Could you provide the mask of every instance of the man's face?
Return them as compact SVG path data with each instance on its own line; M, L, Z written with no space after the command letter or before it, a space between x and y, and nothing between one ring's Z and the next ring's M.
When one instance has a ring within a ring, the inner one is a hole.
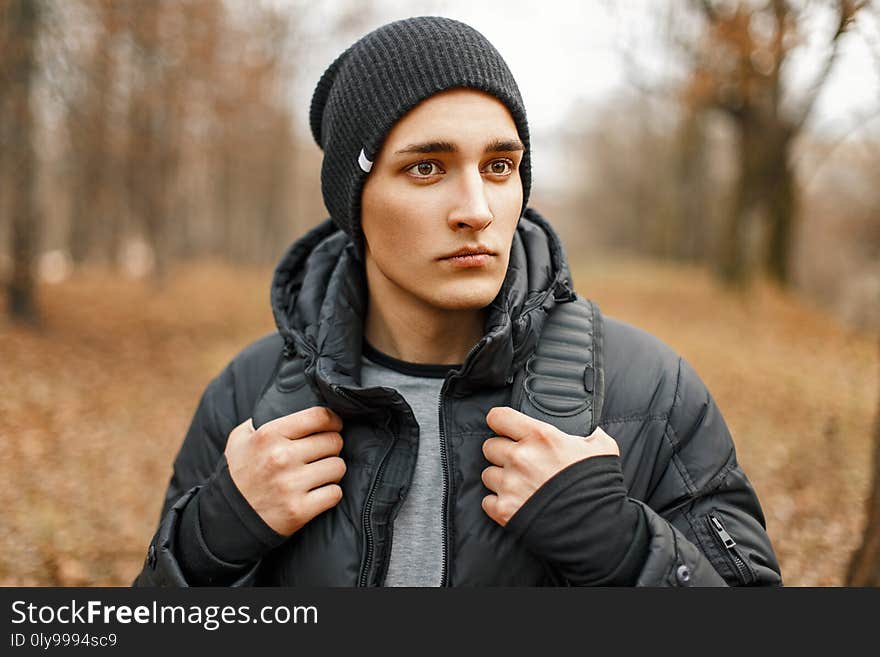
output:
M419 104L394 125L374 163L362 192L362 227L366 242L365 257L372 293L403 294L437 308L449 310L480 309L490 304L500 290L508 265L511 244L521 209L523 192L518 169L523 153L514 120L504 104L489 94L469 89L456 89L436 94ZM452 259L448 257L463 247L475 247L492 252L488 255Z

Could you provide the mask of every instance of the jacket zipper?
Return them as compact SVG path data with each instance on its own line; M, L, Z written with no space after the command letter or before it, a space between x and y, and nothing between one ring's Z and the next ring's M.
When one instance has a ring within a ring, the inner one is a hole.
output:
M442 546L441 587L448 587L448 563L450 550L449 541L450 510L449 503L451 480L449 468L448 443L446 439L445 428L444 395L452 380L463 377L463 369L449 376L443 383L438 400L439 424L440 450L443 479L442 492L442 522L441 526ZM470 349L463 362L467 363L482 346L491 340L484 337Z
M369 571L372 564L374 551L372 530L370 520L371 511L376 488L381 480L386 465L387 459L393 448L397 437L389 430L390 416L386 421L385 428L392 436L392 440L382 457L380 464L366 499L362 516L362 522L365 539L366 554L358 582L358 587L366 587ZM362 403L353 395L348 392L340 385L334 385L333 389L335 393L357 405L363 407Z
M448 446L445 433L445 417L443 405L444 394L450 381L457 375L453 375L445 380L440 392L438 403L441 463L443 475L442 496L442 511L443 521L441 526L442 548L441 587L448 586L448 572L449 536L448 527L450 523L449 498L450 482L449 469ZM359 586L363 587L367 586L368 572L373 560L373 537L369 520L374 494L383 473L387 459L397 439L397 435L388 428L391 418L386 423L386 429L393 435L393 441L383 456L376 476L372 484L365 504L362 518L367 552L359 579ZM481 340L471 349L466 357L465 362L485 342ZM356 402L352 397L338 386L335 386L335 392Z
M447 587L448 557L449 550L448 542L449 506L448 501L449 485L447 443L445 435L443 404L443 396L448 380L442 386L438 401L441 466L443 475L442 496L442 521L441 525L442 547L442 563L440 587Z
M750 583L752 579L749 569L745 563L734 548L737 544L716 515L708 514L708 521L711 528L719 538L731 557L743 583Z
M379 483L382 479L388 458L396 443L397 437L395 433L390 430L391 416L386 421L385 428L388 433L392 435L392 440L382 457L375 477L370 488L364 507L362 518L365 540L366 554L359 579L358 586L363 587L368 586L368 577L374 555L373 535L370 520L373 501L375 493Z

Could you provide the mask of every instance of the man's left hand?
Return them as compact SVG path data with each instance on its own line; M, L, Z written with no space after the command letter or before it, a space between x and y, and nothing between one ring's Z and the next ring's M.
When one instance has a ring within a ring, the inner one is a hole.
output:
M482 507L489 517L503 527L527 500L548 480L571 464L590 457L605 455L619 455L619 448L615 440L598 427L590 436L583 437L566 434L550 424L537 420L509 407L493 407L486 416L487 424L497 435L486 440L483 445L483 454L492 465L482 471L482 482L493 493L483 498Z

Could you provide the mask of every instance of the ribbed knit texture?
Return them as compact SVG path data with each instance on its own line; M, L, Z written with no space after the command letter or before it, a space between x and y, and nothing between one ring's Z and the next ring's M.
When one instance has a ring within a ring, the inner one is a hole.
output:
M352 237L359 255L363 256L363 237L360 227L361 192L368 173L362 170L358 160L362 148L368 161L375 161L387 134L399 118L421 101L438 92L456 88L472 88L492 94L507 106L516 124L519 136L526 148L519 168L523 189L522 214L527 206L531 181L529 135L526 113L518 87L506 63L491 43L477 30L459 21L441 17L415 17L389 23L365 35L339 56L322 75L313 94L310 110L310 125L314 138L324 152L321 177L324 202L334 222Z

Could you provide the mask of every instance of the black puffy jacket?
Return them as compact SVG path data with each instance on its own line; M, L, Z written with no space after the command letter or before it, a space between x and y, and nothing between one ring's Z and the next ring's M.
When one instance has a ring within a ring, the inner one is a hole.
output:
M327 220L297 241L284 256L275 273L271 297L278 330L242 350L207 387L175 463L160 522L135 585L188 585L178 560L176 538L184 507L221 465L228 433L253 414L262 393L277 383L286 364L299 362L314 393L344 419L342 457L347 464L342 501L269 552L233 585L380 586L389 555L392 521L409 485L419 431L406 402L391 388L360 388L359 376L366 283L345 236ZM712 397L691 367L658 339L625 323L606 317L604 342L605 402L598 424L618 442L627 495L644 509L650 540L637 585L780 585L781 577L756 494L737 462L732 438ZM545 220L530 208L518 224L505 283L490 307L484 336L467 356L460 370L448 376L441 394L441 440L445 454L444 585L459 586L573 584L553 564L532 552L482 511L483 441L492 434L484 419L491 407L510 405L513 376L536 347L549 308L572 295L570 274L559 238Z

